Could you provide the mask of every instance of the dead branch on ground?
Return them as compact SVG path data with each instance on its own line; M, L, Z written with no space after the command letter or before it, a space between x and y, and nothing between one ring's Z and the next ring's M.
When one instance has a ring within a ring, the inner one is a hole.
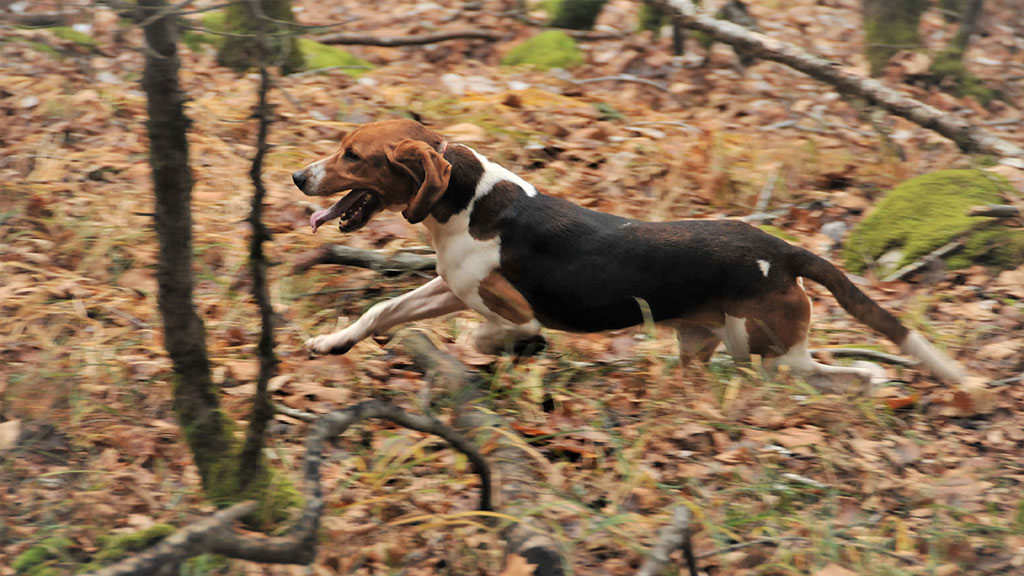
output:
M488 455L494 463L499 488L497 503L503 513L517 517L520 521L503 528L502 535L507 543L506 558L516 555L524 557L531 565L537 566L534 575L554 576L566 574L567 564L559 545L527 511L535 505L537 472L529 465L534 459L525 448L525 440L507 432L509 428L501 417L476 405L479 383L460 361L435 347L426 336L419 332L408 331L401 336L400 345L433 384L445 389L448 396L456 400L458 411L453 422L455 429L477 438L477 445L489 444L495 446Z
M676 549L681 547L691 576L697 576L697 569L691 541L690 528L691 512L686 506L680 505L674 509L672 521L662 529L657 542L638 571L636 576L653 576L661 572L662 568L670 561L669 555Z
M320 476L324 443L342 434L352 426L370 418L384 419L410 429L439 436L467 457L481 481L479 510L493 511L491 469L486 461L469 440L439 421L429 416L408 413L394 405L376 400L371 400L325 415L316 422L309 436L304 464L304 509L285 537L272 537L243 535L231 529L231 523L254 509L256 503L248 502L238 504L170 535L151 549L92 573L96 576L141 576L154 573L156 567L204 553L214 553L234 558L266 563L308 564L315 558L318 527L324 504Z
M708 33L718 40L745 50L759 58L779 62L835 87L840 94L858 96L880 106L891 113L908 119L924 127L935 131L952 140L964 151L986 153L1009 158L1024 159L1024 149L988 133L962 119L942 112L931 106L904 95L874 79L863 77L846 70L836 63L811 54L796 46L747 29L727 21L718 20L699 11L690 0L651 0L685 26Z
M984 205L980 206L975 206L970 209L968 213L969 216L981 216L999 218L1015 218L1021 216L1021 211L1017 206L1009 205Z
M356 34L334 33L315 36L311 39L322 44L342 45L358 45L388 47L397 47L430 44L459 39L479 39L493 42L501 39L502 35L484 29L463 29L415 35L390 37L367 34Z

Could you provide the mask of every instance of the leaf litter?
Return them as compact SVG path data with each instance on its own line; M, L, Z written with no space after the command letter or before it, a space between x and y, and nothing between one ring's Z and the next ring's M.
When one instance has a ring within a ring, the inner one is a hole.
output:
M632 574L675 504L694 511L695 545L703 569L713 574L1002 574L1024 569L1022 386L1023 267L998 273L979 268L941 274L935 282L861 283L869 294L958 355L979 379L950 390L911 369L885 367L891 383L865 396L820 395L786 374L771 380L716 356L710 369L680 378L671 335L641 330L593 336L551 333L548 353L517 363L478 355L470 346L477 319L468 314L420 323L455 355L488 373L488 408L506 415L545 469L534 512L566 545L576 574ZM970 162L952 144L902 119L884 119L906 160L893 153L866 113L825 87L771 62L739 70L729 49L716 44L706 68L680 67L668 54L668 41L638 34L583 45L589 63L564 74L497 67L501 54L536 30L486 9L468 12L463 2L384 2L297 3L299 20L308 24L351 19L350 30L398 34L465 21L509 35L502 42L462 41L406 49L350 48L379 67L356 80L335 72L276 79L274 128L266 173L272 283L283 375L273 386L275 402L317 414L369 397L384 397L419 411L426 383L393 346L366 341L343 357L308 359L302 340L345 324L373 303L425 282L425 275L389 276L328 266L290 275L289 267L326 241L395 252L427 245L426 233L388 212L359 233L308 235L306 199L291 188L288 173L336 148L339 134L362 122L410 113L522 174L544 191L593 208L651 220L752 213L767 187L773 226L804 246L837 259L836 240L823 231L830 221L853 226L883 190L909 176ZM84 54L45 30L4 29L0 105L7 112L0 147L0 308L6 321L0 331L0 509L6 528L0 547L0 576L30 547L56 535L71 543L48 563L62 574L91 559L106 533L135 531L160 521L179 525L210 512L173 414L169 372L156 307L155 244L140 75L139 30L119 27L113 11L99 6L90 15L99 52ZM328 507L316 573L525 574L530 570L515 558L504 564L501 539L471 512L477 488L465 460L420 434L373 423L337 441L324 472ZM256 314L245 288L249 158L253 155L255 80L218 68L212 52L182 49L195 189L196 298L228 414L245 420L254 383ZM1001 73L1022 47L1011 1L985 3L987 35L971 39L972 71L1008 96L987 108L923 87L902 89L945 110L965 110L1005 138L1021 143L1021 80ZM860 68L856 2L807 2L781 8L750 7L769 32ZM825 291L812 287L815 347L866 344L896 351L847 317ZM298 476L308 423L279 414L267 443L270 461ZM621 29L635 16L634 3L612 0L599 23ZM668 92L633 83L573 80L635 73L666 84ZM936 46L956 29L930 16L923 23ZM238 563L244 574L292 574L296 569Z

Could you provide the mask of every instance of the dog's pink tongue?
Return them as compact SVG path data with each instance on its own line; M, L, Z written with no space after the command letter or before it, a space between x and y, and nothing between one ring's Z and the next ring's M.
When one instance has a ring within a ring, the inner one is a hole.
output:
M310 224L314 233L322 224L340 216L348 206L342 205L347 197L343 197L328 208L315 211L310 217Z

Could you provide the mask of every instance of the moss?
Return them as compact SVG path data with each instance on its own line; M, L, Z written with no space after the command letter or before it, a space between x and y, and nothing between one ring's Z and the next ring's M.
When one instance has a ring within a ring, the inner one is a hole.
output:
M645 3L641 5L638 15L638 22L637 29L644 31L659 32L669 21L664 12L658 8L650 4Z
M893 188L877 205L876 209L852 230L843 252L847 268L854 272L863 272L867 262L873 261L892 248L900 248L904 255L897 266L906 265L960 236L985 218L967 216L968 209L975 205L1001 203L1001 191L1009 190L1009 184L999 176L976 170L944 170L910 179ZM960 267L980 261L1002 267L1019 265L1023 231L997 225L978 230L967 236L965 248L959 253L963 258L949 259L950 266Z
M996 96L996 92L992 89L984 86L978 78L968 72L963 62L962 53L954 48L949 48L938 53L934 58L929 70L934 82L940 86L947 85L951 86L953 93L961 97L972 96L981 104L987 106Z
M217 34L196 30L183 30L182 41L194 52L199 51L203 45L208 45L219 49L225 37ZM202 28L211 32L224 32L226 29L226 15L224 11L217 10L203 13L200 23Z
M551 30L541 33L514 46L502 59L501 64L511 66L526 64L542 69L559 68L571 68L582 63L583 57L574 40L567 34L561 31Z
M550 16L549 25L557 28L578 29L582 30L593 28L599 14L607 0L549 0L546 4L546 8Z
M125 557L130 553L143 550L151 546L175 531L175 527L168 524L156 524L146 529L126 534L112 535L101 538L101 550L95 555L94 560L103 564L107 564Z
M97 45L96 40L87 34L75 30L70 27L64 26L58 26L50 29L53 34L60 38L74 43L82 47L90 49L95 49Z
M905 0L901 2L889 2L885 0L873 0L864 4L863 14L865 41L865 54L869 61L872 75L879 75L891 57L900 50L920 46L920 39L918 29L920 17L928 5L927 0Z
M304 56L304 69L312 70L342 66L357 66L362 68L343 69L344 74L355 77L373 67L371 63L357 57L338 47L324 44L307 39L298 39L298 45Z
M51 573L56 573L52 568L44 565L51 560L56 560L67 556L67 551L74 545L70 539L63 537L50 537L31 547L16 557L11 565L17 574L24 574L34 576L41 576Z
M252 34L257 30L260 23L251 16L248 6L243 3L229 5L225 12L224 23L227 32L241 36L224 37L217 53L218 64L237 70L245 70L258 65L257 46ZM279 67L285 75L301 70L304 64L304 59L296 36L291 34L294 30L285 24L275 24L268 27L268 42L270 49L269 59L272 64ZM294 22L290 0L261 0L261 6L265 14L275 20L282 22Z

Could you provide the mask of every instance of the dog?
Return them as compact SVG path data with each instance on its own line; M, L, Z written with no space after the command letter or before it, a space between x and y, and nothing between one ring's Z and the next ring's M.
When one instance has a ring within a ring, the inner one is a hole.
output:
M870 369L816 363L807 349L812 310L801 279L808 278L826 287L849 314L890 339L944 382L957 383L965 378L965 369L868 297L828 260L740 221L695 219L660 223L645 222L593 211L541 192L520 177L464 145L450 144L438 133L411 119L367 123L344 136L337 152L292 173L293 182L306 196L325 196L348 190L342 199L309 217L313 231L336 217L343 233L363 228L381 209L399 210L408 221L426 225L436 250L438 277L405 295L375 304L353 324L337 332L308 339L305 346L315 354L343 354L367 336L382 335L396 325L472 308L486 320L474 342L483 353L497 353L516 343L538 342L541 326L573 332L597 332L635 326L649 320L675 328L683 369L695 359L707 363L721 342L734 360L745 361L757 353L770 370L785 364L812 383L871 378Z

